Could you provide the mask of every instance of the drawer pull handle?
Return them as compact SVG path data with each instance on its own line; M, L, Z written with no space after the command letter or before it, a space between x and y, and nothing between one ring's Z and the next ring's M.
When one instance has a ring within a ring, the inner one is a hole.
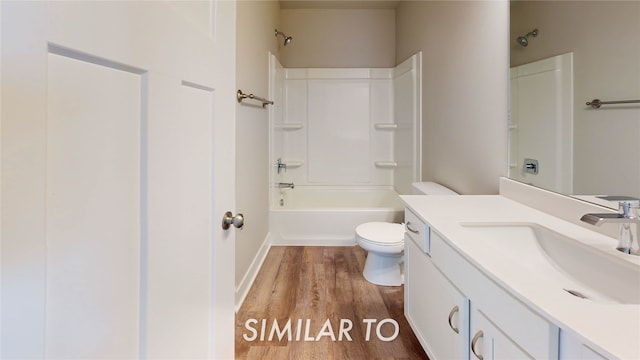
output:
M452 323L452 319L454 315L455 314L459 311L459 307L457 305L453 307L448 316L448 323L451 329L457 334L459 334L459 329L453 326Z
M482 339L483 335L483 331L481 330L474 335L474 336L471 343L471 350L478 360L483 360L483 358L482 354L478 354L476 350L476 345L479 340Z
M414 229L409 225L412 223L408 222L406 224L406 229L411 232L415 234L419 234L419 231Z

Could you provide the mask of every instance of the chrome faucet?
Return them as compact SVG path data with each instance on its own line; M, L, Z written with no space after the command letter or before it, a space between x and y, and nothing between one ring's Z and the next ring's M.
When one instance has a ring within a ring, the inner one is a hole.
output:
M278 175L283 169L286 173L287 166L286 164L282 162L281 158L278 158L276 163L274 166L276 167L277 173Z
M633 203L629 201L622 202L619 202L619 213L594 213L586 214L581 217L581 221L588 223L595 226L600 226L605 223L620 223L619 243L616 249L620 251L629 254L640 255L640 250L637 245L635 250L633 249L634 245L634 240L638 245L637 232L640 223L639 206L638 202ZM630 226L634 223L636 231L634 232Z
M279 182L276 184L278 188L282 189L283 188L289 188L294 189L294 184L293 182L289 183L281 182Z
M605 223L629 223L640 222L640 218L638 218L637 214L634 216L631 211L633 206L631 202L626 201L624 202L619 202L619 213L592 213L586 214L581 217L581 221L588 223L595 226L600 226Z

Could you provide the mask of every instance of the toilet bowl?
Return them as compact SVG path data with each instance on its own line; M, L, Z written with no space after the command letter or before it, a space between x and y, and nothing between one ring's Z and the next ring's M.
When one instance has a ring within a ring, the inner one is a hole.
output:
M404 225L402 224L383 222L369 222L358 225L355 230L356 243L362 248L368 252L363 271L363 275L366 280L374 284L386 286L399 286L404 284L403 264L404 246ZM431 182L412 183L414 194L431 195L458 195L455 192L439 184Z
M356 241L360 247L368 252L365 264L363 271L363 275L366 280L377 285L394 286L398 286L404 284L404 279L401 264L404 246L404 227L402 224L382 222L367 222L356 227Z

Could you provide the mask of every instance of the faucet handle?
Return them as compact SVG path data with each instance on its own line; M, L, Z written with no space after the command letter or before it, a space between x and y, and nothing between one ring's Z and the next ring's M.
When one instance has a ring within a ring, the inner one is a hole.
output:
M638 212L640 205L640 201L636 200L632 200L634 201L621 201L617 204L619 204L619 213L622 217L627 218L638 218Z

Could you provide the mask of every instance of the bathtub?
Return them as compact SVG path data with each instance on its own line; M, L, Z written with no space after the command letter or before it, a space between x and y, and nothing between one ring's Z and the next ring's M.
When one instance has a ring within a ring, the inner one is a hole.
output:
M272 245L306 245L329 246L346 246L355 244L355 229L358 224L373 221L402 222L404 217L404 207L399 198L398 194L390 188L321 188L297 187L295 189L275 190L275 195L270 214L270 222Z

